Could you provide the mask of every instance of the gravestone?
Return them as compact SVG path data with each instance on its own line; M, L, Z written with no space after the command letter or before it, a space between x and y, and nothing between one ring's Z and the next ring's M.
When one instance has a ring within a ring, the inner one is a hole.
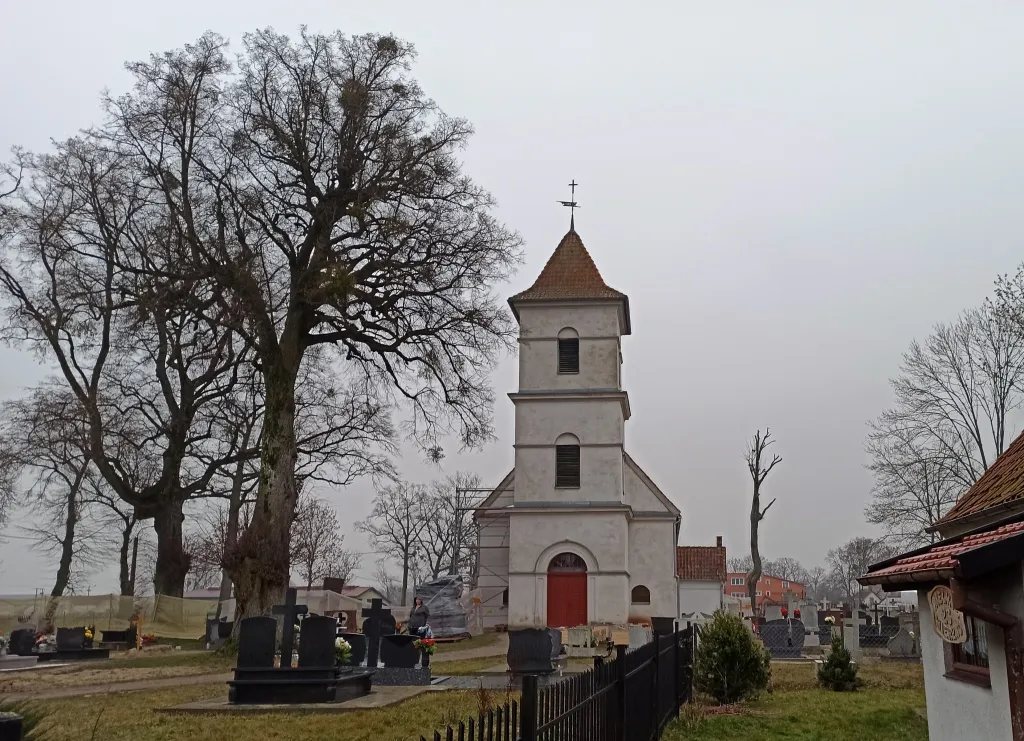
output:
M633 650L649 643L653 640L653 629L649 627L641 625L630 625L628 628L629 639L628 650Z
M390 619L393 634L394 619L389 608L384 608L382 599L376 598L371 600L371 606L367 608L362 608L361 613L364 619L362 629L367 641L367 667L376 667L378 663L379 652L381 636L385 634L382 629Z
M800 606L800 620L805 624L805 648L810 647L815 647L821 645L817 609L813 603L804 602Z
M554 671L553 652L553 641L548 629L532 628L517 630L508 631L509 641L509 646L507 654L507 661L510 672L516 674L548 674ZM558 640L560 644L560 632Z
M276 619L269 617L250 617L242 620L239 627L238 659L237 666L241 668L272 668L274 664L277 623Z
M916 641L915 637L911 635L911 632L905 629L900 629L899 632L888 641L889 656L893 658L916 658Z
M859 662L862 658L862 654L860 642L860 634L864 618L858 615L858 617L845 619L842 629L842 633L844 646L849 652L853 661Z
M294 627L299 624L299 617L308 614L308 606L296 604L297 592L296 588L287 588L285 604L273 607L273 614L283 616L283 621L281 633L281 667L290 666L294 650L294 640L295 634Z
M406 635L386 635L381 638L380 649L380 659L386 667L401 668L412 668L419 662L419 651L413 646L416 636Z
M772 623L776 621L784 619L782 613L782 606L775 604L770 604L765 606L765 610L764 614L766 623Z
M350 643L351 649L350 665L357 666L361 665L366 658L367 652L367 638L364 634L341 632L337 635Z
M805 626L801 621L791 618L764 622L760 627L760 638L774 659L789 659L800 658L805 640Z
M317 616L303 619L300 626L298 657L298 667L315 668L333 667L336 663L335 643L337 630L337 622L334 618Z
M38 653L38 662L60 662L109 659L109 648L94 648L90 646L90 641L85 637L85 627L77 627L73 628L57 628L55 650Z
M10 654L21 656L31 656L35 654L34 648L35 644L35 631L30 628L21 628L15 630L10 633L8 650Z

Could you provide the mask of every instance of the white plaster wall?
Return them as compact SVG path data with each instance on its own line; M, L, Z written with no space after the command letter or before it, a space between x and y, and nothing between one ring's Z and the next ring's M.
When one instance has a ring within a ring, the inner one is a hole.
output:
M721 609L724 597L723 586L720 582L689 580L680 580L678 584L679 596L679 611L680 617L684 614L698 612L709 614Z
M569 432L579 438L582 444L622 444L624 435L624 420L621 401L616 398L576 399L541 398L517 399L515 403L515 445L554 445L558 436ZM517 468L517 474L523 474L522 470Z
M519 313L520 337L526 339L556 337L559 331L567 327L575 329L580 337L619 337L623 331L620 323L621 309L621 302L607 301L595 303L571 302L573 303L540 305L534 304L520 304L517 308Z
M626 573L628 568L626 554L628 530L625 512L562 512L514 513L510 522L510 573L535 572L546 573L548 562L538 563L545 551L553 549L552 558L558 551L557 544L577 544L583 547L585 561L591 554L597 565L588 564L588 570L602 572L614 571ZM573 551L572 546L562 550Z
M509 553L509 517L505 515L500 517L477 518L480 526L478 538L479 543L477 588L481 599L481 611L485 627L490 627L507 622L507 611L503 603L503 594L508 585Z
M583 445L580 451L580 489L555 488L556 454L554 446L541 448L517 448L515 456L517 473L515 496L517 503L534 502L578 502L583 501L622 504L622 488L623 464L621 447L596 447Z
M623 482L624 502L628 504L636 511L668 511L662 501L650 490L642 479L627 465L623 466Z
M578 373L558 373L558 359L557 338L553 336L549 338L531 339L520 339L519 385L520 391L542 390L619 389L619 341L616 337L598 338L580 337L580 368Z
M651 604L647 606L637 606L636 611L654 617L677 617L676 595L674 519L659 520L635 520L629 523L628 530L629 545L628 566L630 577L630 588L641 584L649 588L651 593Z
M932 627L932 617L926 591L919 592L919 603L921 626L921 645L923 658L929 738L934 741L1012 741L1003 637L1002 629L987 624L991 688L983 688L944 677L945 670L942 642ZM1000 605L1002 609L1022 615L1019 594L1016 605ZM978 599L983 596L971 588L971 598Z

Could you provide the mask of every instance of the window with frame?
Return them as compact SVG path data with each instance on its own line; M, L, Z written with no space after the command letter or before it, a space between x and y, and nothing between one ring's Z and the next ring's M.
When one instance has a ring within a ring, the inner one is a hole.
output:
M580 360L579 347L579 337L560 336L557 341L558 345L558 374L574 374L579 373Z
M964 615L967 637L963 644L954 644L944 643L945 677L990 687L989 659L986 624L977 618Z
M745 579L741 577L734 577L731 581L732 585L737 586L743 585L745 583Z
M761 596L761 592L760 591L756 591L755 594L756 597L760 597Z
M783 581L782 585L784 589L785 588L789 588L790 584L788 581Z
M646 586L638 585L631 590L631 603L638 605L649 605L651 600L650 590Z
M580 445L556 445L556 477L555 486L559 488L579 488L581 475L580 454Z

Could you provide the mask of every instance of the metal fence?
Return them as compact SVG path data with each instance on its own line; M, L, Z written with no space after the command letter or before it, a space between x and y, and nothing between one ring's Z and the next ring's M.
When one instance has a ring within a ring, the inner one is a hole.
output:
M655 636L651 642L631 651L620 645L613 660L595 659L595 666L588 671L542 688L537 675L524 675L521 697L485 714L434 733L434 741L594 741L655 741L692 695L692 673L695 630L691 627L672 634Z

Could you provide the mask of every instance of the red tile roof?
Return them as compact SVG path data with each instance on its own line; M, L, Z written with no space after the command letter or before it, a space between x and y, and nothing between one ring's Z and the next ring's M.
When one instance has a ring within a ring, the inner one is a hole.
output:
M539 276L530 288L511 297L510 302L529 300L590 299L626 299L625 294L610 288L605 282L579 236L574 229L570 229L560 242Z
M992 464L946 515L939 521L939 525L973 515L992 507L1024 499L1024 433L1022 433Z
M678 578L686 580L704 580L725 582L727 573L726 556L726 548L719 546L679 546L677 550L676 566Z
M958 557L969 551L1024 533L1024 522L1015 522L984 532L966 536L937 544L926 551L901 558L894 563L876 571L870 571L859 579L862 584L882 584L903 581L924 581L937 572L946 572L941 577L948 578L958 567Z

